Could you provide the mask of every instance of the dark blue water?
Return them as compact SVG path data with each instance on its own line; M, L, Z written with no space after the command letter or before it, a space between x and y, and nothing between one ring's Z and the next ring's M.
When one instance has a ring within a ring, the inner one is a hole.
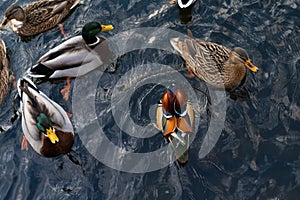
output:
M17 89L12 86L1 107L0 112L1 126L6 130L0 134L0 199L219 199L298 199L300 195L300 103L299 99L300 41L299 31L300 21L300 3L296 1L254 1L197 1L193 8L193 20L186 25L180 24L177 6L168 7L168 1L114 0L90 1L86 0L63 23L66 33L70 37L80 34L81 28L86 22L94 20L115 25L114 30L103 35L108 38L121 32L143 27L165 27L185 34L187 28L191 29L195 37L222 44L230 48L240 46L246 49L253 61L261 70L255 74L249 73L244 85L236 91L234 95L227 94L227 109L224 129L216 145L206 157L199 159L199 153L201 144L209 124L209 104L197 111L196 115L200 121L195 139L191 145L189 161L185 167L179 167L176 162L159 170L138 174L122 172L106 166L91 155L77 135L73 146L72 159L65 155L55 158L42 158L30 148L28 152L19 150L22 138L21 119L9 122L14 112L12 102ZM107 110L106 114L98 120L103 126L109 139L116 145L141 152L152 151L164 145L163 138L159 134L143 140L128 136L118 128L113 119L109 109L112 91L118 80L127 72L135 66L152 61L171 66L178 71L184 69L184 62L179 56L162 50L148 49L128 53L115 60L110 72L102 76L98 84L99 92L96 97L96 112L100 117L103 110ZM39 35L25 43L7 27L5 31L1 31L0 36L6 43L9 54L10 68L17 78L21 77L29 67L33 65L41 55L64 40L57 28ZM149 84L141 88L136 88L130 102L131 116L138 125L150 124L151 120L147 113L159 99L165 88ZM62 81L40 83L39 88L60 104L68 111L72 113L72 101L65 102L58 91L66 84ZM22 5L31 1L8 1L0 1L1 21L6 7L15 2ZM198 79L187 79L193 87L205 89L205 85ZM200 98L204 95L195 89L196 93Z

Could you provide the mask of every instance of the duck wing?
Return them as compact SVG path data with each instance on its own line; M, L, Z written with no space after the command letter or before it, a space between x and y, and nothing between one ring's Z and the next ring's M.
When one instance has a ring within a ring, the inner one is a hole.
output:
M221 76L224 70L224 64L228 59L230 50L225 47L224 46L194 38L173 38L170 42L176 51L178 51L187 64L187 67L191 69L195 74L197 76L210 84L215 85L217 79L219 85L223 84Z
M67 0L43 0L41 1L37 1L33 3L27 5L24 9L26 16L27 21L25 22L33 26L38 26L41 24L45 23L49 23L49 20L53 21L55 25L57 23L70 12L71 9L79 3L79 1L71 0L73 1Z
M65 77L75 77L80 76L87 73L92 70L98 67L103 63L95 50L87 45L81 36L77 36L68 40L56 47L52 49L45 54L38 60L38 64L32 67L29 72L29 76L36 77L58 78Z
M83 60L83 56L86 56L86 53L91 51L91 50L85 43L82 37L83 36L76 36L66 41L45 53L38 61L38 63L41 63L49 68L53 70L55 70L63 68L64 67L61 66L67 66L65 68L74 67L81 64Z
M217 66L220 72L222 72L224 67L225 62L229 59L230 50L224 46L214 43L210 42L206 42L204 41L199 39L195 39L199 45L200 44L205 50L206 54L202 56L205 56L211 58L207 60L211 62L209 62L207 63L213 66Z

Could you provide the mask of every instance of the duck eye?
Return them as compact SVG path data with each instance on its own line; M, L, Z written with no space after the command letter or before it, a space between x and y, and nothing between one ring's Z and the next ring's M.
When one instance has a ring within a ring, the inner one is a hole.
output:
M248 54L246 53L247 52L243 50L243 52L242 50L239 54L242 59L246 61L247 59L248 61Z

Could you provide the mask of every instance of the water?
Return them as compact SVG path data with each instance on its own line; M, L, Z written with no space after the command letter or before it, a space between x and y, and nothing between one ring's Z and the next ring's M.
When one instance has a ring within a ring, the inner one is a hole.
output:
M240 46L246 49L253 61L261 70L255 74L249 73L244 85L231 96L227 93L227 110L223 131L216 145L208 155L200 159L199 153L203 138L209 126L209 108L202 93L195 89L196 96L202 101L196 113L199 122L197 134L191 146L189 161L185 167L179 167L176 162L156 171L138 174L123 172L108 167L93 157L86 148L77 133L71 159L66 155L55 158L42 158L30 148L28 152L20 150L22 135L20 118L12 124L10 119L14 111L12 104L16 89L12 87L1 106L0 113L1 125L7 130L0 134L0 199L185 199L297 199L300 194L299 150L300 110L299 93L300 39L299 35L300 13L298 1L202 1L198 0L193 8L193 21L184 26L179 22L178 9L167 5L168 1L115 0L109 1L85 1L63 23L65 30L69 37L79 34L84 23L93 20L114 24L115 29L111 32L105 33L104 37L110 37L121 32L143 27L164 27L186 34L186 28L191 29L195 37L222 44L230 48ZM148 49L134 51L121 56L111 67L111 72L102 76L97 91L95 103L97 116L104 116L96 120L104 129L107 136L114 144L126 150L141 152L151 151L166 145L158 132L152 137L144 139L136 138L124 133L112 119L110 104L114 87L120 78L135 66L152 61L171 66L177 70L183 69L183 61L176 55L162 50ZM1 31L0 36L6 42L10 59L10 68L18 79L44 53L64 40L57 27L49 31L39 35L28 42L24 42L10 31ZM130 101L131 116L140 127L151 123L151 118L148 114L158 100L163 91L162 87L151 84L142 89L137 87ZM38 87L72 113L72 100L65 102L58 91L66 84L62 81L41 83ZM31 1L17 1L7 0L0 3L2 17L6 7L14 2L23 5ZM205 89L205 85L199 79L186 79L195 87ZM81 122L73 121L76 126ZM119 159L105 152L114 159Z

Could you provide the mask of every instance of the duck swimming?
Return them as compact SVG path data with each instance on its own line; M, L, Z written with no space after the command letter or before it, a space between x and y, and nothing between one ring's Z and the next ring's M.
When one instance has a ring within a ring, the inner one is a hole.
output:
M112 54L109 48L105 38L101 36L97 36L98 33L112 30L114 26L110 25L102 25L97 22L88 22L82 29L82 35L71 38L54 48L50 50L45 54L38 60L38 64L34 66L28 70L28 75L34 78L51 79L67 77L76 77L81 76L99 67L108 62L112 58ZM68 93L70 86L70 81L68 78L68 84L62 92Z
M35 151L41 155L48 157L54 157L59 155L68 153L71 149L74 142L74 132L73 127L69 118L67 114L62 107L52 100L48 98L45 94L40 91L29 78L25 77L18 80L17 88L19 95L21 99L20 108L22 115L22 128L24 135L22 143L22 149L27 149L28 145L27 140Z
M242 81L246 74L246 67L253 72L257 72L258 69L259 68L252 64L247 52L242 48L236 47L230 50L224 46L214 43L210 42L206 42L202 40L194 38L190 30L188 32L189 38L173 38L170 40L171 44L176 51L179 52L182 57L186 62L188 70L202 80L218 88L222 88L229 89L238 85Z
M16 33L21 36L33 36L48 30L52 28L58 24L71 12L74 7L79 4L80 0L40 0L27 4L24 9L18 5L12 5L7 8L5 12L5 18L3 22L0 26L0 28L4 28L8 22L13 30Z
M163 95L158 106L156 111L157 123L157 127L170 142L174 148L176 157L179 163L182 164L186 163L188 159L189 135L193 132L194 120L194 111L192 106L188 100L186 94L180 89L176 89L174 92L168 88Z

